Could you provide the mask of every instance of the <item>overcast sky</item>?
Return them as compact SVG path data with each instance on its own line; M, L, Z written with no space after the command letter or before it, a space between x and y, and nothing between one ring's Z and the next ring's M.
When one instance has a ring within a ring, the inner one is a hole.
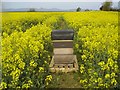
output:
M75 1L71 0L67 1L69 0L44 0L44 3L43 0L2 0L2 8L7 9L12 8L16 8L14 9L19 8L45 8L49 9L50 8L56 8L65 10L66 9L74 9L78 7L79 7L83 9L93 9L98 10L102 4L105 0L89 0L91 2L88 2L88 0L74 0ZM120 0L112 0L113 4L113 7L118 7L118 1Z
M107 1L105 0L0 0L3 2L89 2L87 1L92 2L102 2ZM120 0L107 0L108 1L119 2Z

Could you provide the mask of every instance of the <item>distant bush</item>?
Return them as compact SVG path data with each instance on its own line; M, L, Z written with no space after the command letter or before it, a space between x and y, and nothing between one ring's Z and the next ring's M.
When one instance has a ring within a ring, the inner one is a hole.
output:
M28 12L35 12L36 10L34 8L30 8Z

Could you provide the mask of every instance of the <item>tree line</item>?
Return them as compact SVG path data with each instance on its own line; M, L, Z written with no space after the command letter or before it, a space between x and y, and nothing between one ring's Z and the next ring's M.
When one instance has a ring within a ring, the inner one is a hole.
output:
M112 1L105 1L105 3L104 1L102 5L99 9L99 10L104 11L120 11L120 8L112 8L112 3L113 5ZM77 12L81 11L81 8L79 6L76 10ZM88 9L84 10L87 11L91 11Z
M102 6L99 8L99 10L104 11L120 11L120 7L118 8L113 8L112 6L113 2L112 1L108 1L106 0L107 1L103 2ZM36 10L34 8L30 8L28 12L35 12ZM76 12L78 12L82 10L79 6L76 10ZM90 11L90 9L86 9L83 11Z

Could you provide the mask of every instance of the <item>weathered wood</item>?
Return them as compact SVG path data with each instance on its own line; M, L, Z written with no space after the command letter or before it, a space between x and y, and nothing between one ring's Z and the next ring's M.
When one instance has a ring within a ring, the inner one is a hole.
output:
M53 40L52 43L55 42L73 42L73 40Z
M74 61L75 59L74 68L75 66L77 71L78 69L78 67L77 58L75 54L75 58Z
M74 56L72 55L54 55L54 59L53 57L54 61L54 63L57 64L69 64L74 63Z
M64 42L58 41L60 42L53 42L53 47L56 48L73 48L73 42Z
M65 64L55 64L54 67L63 68L65 67Z
M50 68L53 67L54 63L54 58L53 56L51 62L49 66Z
M76 69L74 68L66 68L68 69L64 68L50 68L50 71L53 72L69 72L76 71Z
M57 64L53 61L50 62L53 63L50 65L54 65L48 69L50 69L50 72L70 72L75 71L75 73L78 69L78 65L76 55L72 55L74 63L73 61L73 63L63 64L59 64L61 63ZM54 60L54 55L52 59L53 60Z
M68 68L73 68L73 64L68 64Z
M73 68L73 64L54 64L54 68Z
M73 48L54 48L53 50L54 54L73 54Z

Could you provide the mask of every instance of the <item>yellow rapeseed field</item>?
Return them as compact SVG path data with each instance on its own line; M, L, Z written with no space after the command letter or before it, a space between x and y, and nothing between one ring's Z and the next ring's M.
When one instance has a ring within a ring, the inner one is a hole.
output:
M79 82L83 88L106 88L117 87L118 83L118 72L119 74L118 65L118 12L91 11L87 11L89 12L8 12L2 13L2 31L1 35L2 39L2 66L0 69L2 69L2 83L1 81L2 88L47 88L47 87L52 80L52 76L50 72L48 67L51 60L52 54L52 49L53 49L51 41L51 31L54 29L62 29L71 28L75 31L74 46L74 52L77 56L79 67L79 71L78 71L81 78L80 78Z

